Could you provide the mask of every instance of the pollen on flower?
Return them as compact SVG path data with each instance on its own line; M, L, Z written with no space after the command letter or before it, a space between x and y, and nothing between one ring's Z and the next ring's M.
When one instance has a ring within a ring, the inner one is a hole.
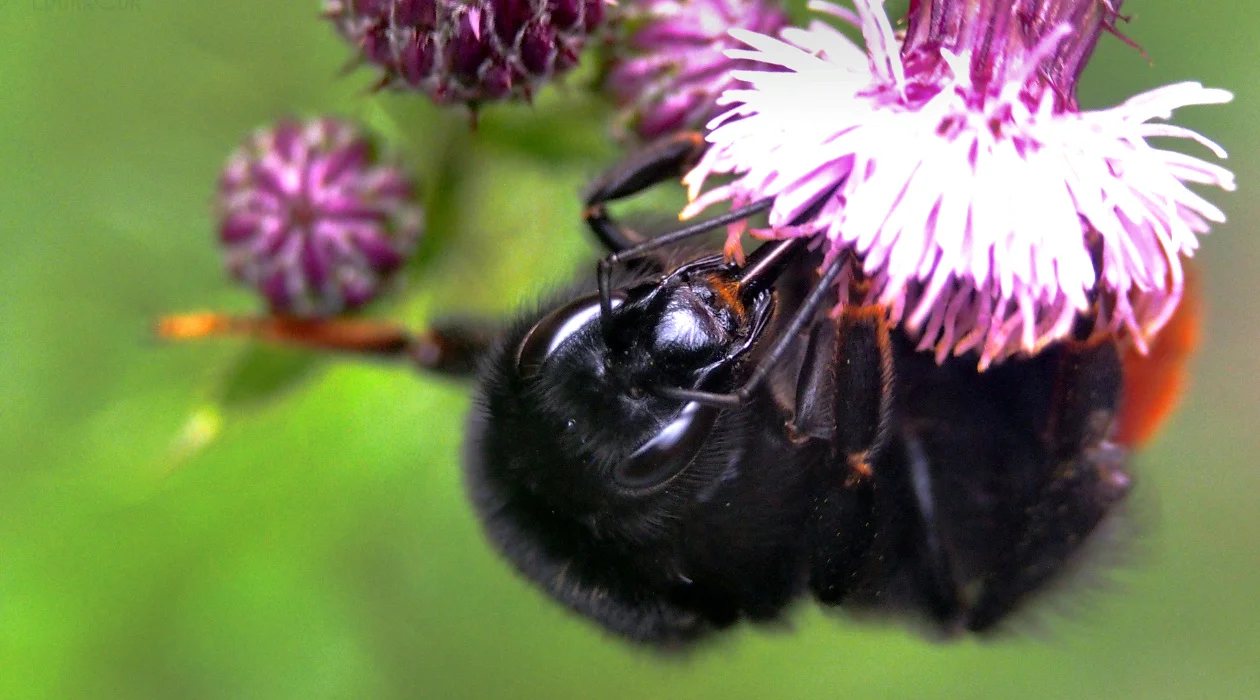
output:
M976 350L981 367L1015 354L1030 354L1079 330L1082 318L1098 333L1120 334L1142 351L1171 316L1185 288L1182 258L1191 256L1210 224L1225 221L1221 210L1187 187L1187 182L1233 190L1233 174L1214 164L1148 143L1154 137L1188 138L1223 159L1224 149L1195 132L1162 121L1178 107L1229 102L1231 93L1189 81L1142 93L1111 109L1080 111L1075 100L1075 82L1102 29L1113 30L1119 0L1001 0L912 2L903 46L878 0L856 0L856 13L819 1L810 7L861 27L865 50L825 22L782 30L780 39L738 29L730 32L750 48L728 51L730 58L759 62L765 68L734 73L744 84L719 98L729 109L708 124L710 149L685 179L691 198L685 217L724 200L735 206L774 196L767 237L814 236L825 242L828 261L845 255L839 303L877 303L940 358ZM786 225L812 206L818 213L803 225ZM734 180L705 190L711 176L732 173Z
M257 288L275 313L299 316L327 316L360 306L375 297L388 277L401 267L421 234L423 214L414 200L414 184L399 166L380 156L372 140L351 124L328 117L306 121L286 120L252 134L229 159L220 177L216 203L228 272L242 282Z

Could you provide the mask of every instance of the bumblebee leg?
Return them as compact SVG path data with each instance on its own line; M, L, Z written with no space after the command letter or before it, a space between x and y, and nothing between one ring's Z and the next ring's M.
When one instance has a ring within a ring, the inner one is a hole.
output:
M876 473L892 432L894 379L890 332L882 307L847 308L835 324L820 323L812 331L797 391L794 432L828 441L827 457L816 469L811 518L811 588L816 598L824 604L838 604L872 573L868 566L877 528L875 509L884 498L882 480Z
M963 602L937 502L938 495L927 447L907 422L898 418L897 351L882 306L847 309L837 323L837 346L832 365L837 378L834 395L836 461L844 459L851 489L868 491L869 511L864 523L871 541L862 585L888 598L899 594L880 590L904 574L882 562L908 562L908 573L927 612L947 630L956 625ZM882 533L882 542L874 542L874 532ZM904 361L920 360L902 355Z
M880 457L887 445L891 434L894 393L894 361L890 333L884 308L877 306L846 308L837 323L837 345L833 363L836 380L834 413L836 426L835 445L839 454L845 455L850 471L858 478L871 477L873 465Z
M1040 463L1030 475L1033 483L1024 485L1024 496L1012 513L1013 544L990 572L970 615L968 629L981 632L994 626L1030 594L1071 565L1088 538L1127 495L1131 482L1125 469L1128 451L1109 440L1120 398L1122 378L1121 362L1114 342L1096 344L1071 343L1058 349L1053 386L1040 437Z
M603 316L611 314L611 278L614 265L640 260L656 251L684 240L705 234L769 209L773 202L771 198L763 199L713 218L663 233L649 239L629 229L614 219L607 210L607 203L635 195L657 184L680 177L702 156L705 146L702 135L696 132L684 132L654 142L633 153L598 177L586 191L583 218L595 237L611 252L598 263L597 276Z
M591 183L584 195L585 208L583 218L594 235L610 253L622 252L646 242L644 237L620 224L609 215L606 206L608 202L632 196L659 183L679 178L698 161L704 149L703 136L696 132L684 132L652 143L633 153L607 170Z
M471 376L480 358L493 344L495 333L488 328L472 322L456 320L436 323L428 331L413 333L393 325L366 319L354 319L337 317L314 319L281 316L239 317L210 312L172 315L161 318L156 327L157 336L165 340L179 341L213 337L246 337L277 345L294 346L329 352L339 352L409 361L424 370L451 376Z
M612 217L607 210L607 203L633 196L655 185L683 177L703 155L706 145L699 132L683 132L655 141L632 153L597 177L585 191L583 218L592 232L608 251L623 262L640 257L654 250L746 218L770 208L773 198L767 198L735 209L721 216L657 236L649 239L627 228ZM811 218L839 186L835 186L821 195L816 203L798 217L799 222Z
M943 523L944 516L939 511L938 502L941 497L933 477L933 464L930 460L925 444L910 426L906 426L900 439L901 454L898 463L900 473L883 481L885 490L892 493L892 498L914 504L914 512L917 516L907 523L912 533L912 575L929 614L938 622L947 634L957 631L964 606L963 595L954 563L955 555Z
M832 323L822 322L811 328L796 386L794 418L788 427L790 435L795 440L815 439L832 445L836 432L835 400L837 380L835 363L837 334Z

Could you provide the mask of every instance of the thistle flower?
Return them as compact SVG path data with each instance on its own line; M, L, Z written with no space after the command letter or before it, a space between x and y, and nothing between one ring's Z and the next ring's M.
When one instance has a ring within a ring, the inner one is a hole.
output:
M326 117L304 122L285 120L254 133L229 159L220 178L216 202L228 271L237 279L260 290L275 313L302 316L326 316L359 306L376 296L385 280L402 265L421 233L422 211L413 201L413 184L398 167L380 158L371 140L350 124Z
M731 75L731 70L754 67L752 63L726 57L725 51L739 46L727 30L738 28L773 35L788 24L788 15L772 0L644 0L629 7L624 16L629 32L621 55L615 56L604 87L622 109L621 122L643 140L650 140L678 130L699 128L722 111L715 101L722 92L738 83Z
M1190 256L1211 222L1224 222L1223 212L1185 186L1190 182L1234 189L1232 173L1209 162L1149 145L1148 137L1192 139L1223 159L1222 147L1188 129L1157 121L1181 106L1229 102L1231 93L1187 81L1146 92L1108 110L1080 111L1074 98L1077 79L1103 30L1113 32L1120 0L912 0L904 44L896 37L879 0L856 0L857 14L822 1L810 6L861 27L865 52L825 22L782 31L783 41L746 31L731 32L752 49L729 51L729 57L766 63L772 70L736 72L747 86L726 92L720 102L734 107L709 124L711 148L685 180L691 189L687 216L721 200L738 204L774 196L768 236L819 236L830 260L845 256L841 303L878 303L939 358L976 349L981 367L1014 354L1030 354L1072 333L1079 318L1090 321L1095 332L1127 337L1142 352L1171 315L1184 291L1183 256ZM701 193L705 180L716 173L734 173L736 180ZM824 198L816 216L800 227L785 225Z
M575 67L588 34L600 26L604 17L604 0L326 0L324 13L341 35L358 49L363 59L382 68L381 87L422 91L439 104L475 103L529 96L543 83Z

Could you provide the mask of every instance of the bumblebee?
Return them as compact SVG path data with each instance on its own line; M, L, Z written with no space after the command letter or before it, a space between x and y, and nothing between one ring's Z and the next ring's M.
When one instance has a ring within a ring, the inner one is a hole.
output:
M429 372L473 377L477 390L463 457L468 492L490 542L524 577L563 605L630 641L665 649L683 648L742 622L778 621L802 598L859 614L918 622L942 636L990 632L1080 561L1108 522L1119 517L1132 486L1130 452L1153 432L1172 407L1197 328L1193 303L1186 303L1147 357L1088 334L980 371L972 354L934 361L877 307L852 307L834 315L821 308L833 292L840 262L823 265L804 239L763 242L738 263L720 254L686 255L682 242L769 208L768 200L646 240L610 217L606 205L682 173L699 154L699 139L685 134L650 147L604 173L586 194L585 222L609 251L594 281L522 313L501 331L464 323L439 324L422 334L351 319L231 318L215 315L168 317L159 330L168 339L241 333L276 342L402 358Z

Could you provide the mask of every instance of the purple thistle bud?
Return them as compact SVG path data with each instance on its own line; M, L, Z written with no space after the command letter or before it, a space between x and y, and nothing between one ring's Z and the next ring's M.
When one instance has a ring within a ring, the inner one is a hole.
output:
M527 99L544 83L574 67L588 35L603 23L606 0L326 0L324 16L334 23L337 31L358 49L361 58L383 69L381 87L424 92L439 104L476 103L522 97Z
M841 283L841 303L877 303L939 357L976 350L982 367L1011 355L1032 353L1072 333L1079 318L1090 320L1095 331L1127 338L1142 352L1179 304L1185 286L1182 258L1191 256L1212 222L1224 222L1224 213L1185 185L1192 182L1234 190L1233 174L1215 164L1150 145L1147 138L1189 138L1224 159L1222 147L1192 131L1164 122L1178 106L1229 102L1231 93L1189 81L1149 91L1107 110L1079 111L1075 97L1076 81L1102 30L1113 31L1120 0L915 0L902 46L878 0L856 0L857 13L820 1L810 6L858 26L865 37L865 52L825 22L782 31L783 41L739 29L732 32L752 49L728 51L729 57L762 62L768 69L735 73L747 85L727 91L719 101L732 108L710 124L708 152L686 179L692 200L684 216L723 200L738 205L773 196L769 237L816 236L824 239L829 261L841 255L849 262ZM802 227L785 225L822 198L818 215ZM731 173L737 178L701 194L709 175Z
M287 119L251 135L230 157L220 177L216 203L228 271L239 281L256 287L267 299L274 313L302 316L328 316L362 305L376 296L387 278L403 264L421 234L422 212L414 200L414 185L399 167L380 158L372 141L351 124L325 117L303 122Z
M725 51L738 47L740 43L728 34L729 29L738 28L772 35L788 24L787 14L772 0L645 0L631 5L624 15L630 33L619 56L615 56L604 88L622 109L621 122L641 139L650 140L679 130L699 128L722 111L717 105L717 96L737 82L731 75L731 70L752 68L756 64L727 57Z

